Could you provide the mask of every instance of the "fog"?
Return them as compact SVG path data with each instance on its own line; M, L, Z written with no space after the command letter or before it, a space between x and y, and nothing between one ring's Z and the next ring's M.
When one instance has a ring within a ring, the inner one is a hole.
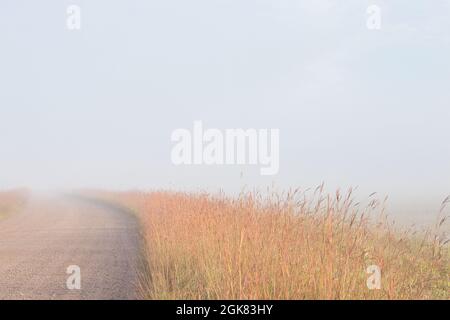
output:
M1 1L0 10L0 189L25 186L41 190L66 188L149 189L161 188L236 192L244 188L272 186L280 190L292 187L314 187L325 181L328 189L356 187L362 199L374 191L390 197L390 209L394 215L420 220L434 216L442 201L450 192L450 91L448 87L450 80L450 1L370 1L321 1L279 0L249 1L174 0L164 1L28 1ZM171 160L172 134L177 129L192 130L195 121L202 121L206 127L216 129L280 129L279 174L262 177L259 167L250 165L174 165ZM381 29L367 29L367 7L372 4L381 7ZM81 30L67 29L68 5L80 7Z

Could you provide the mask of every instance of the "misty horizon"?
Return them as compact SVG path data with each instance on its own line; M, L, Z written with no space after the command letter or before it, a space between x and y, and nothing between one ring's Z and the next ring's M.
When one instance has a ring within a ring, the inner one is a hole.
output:
M417 3L402 1L383 3L381 30L368 30L366 25L368 1L349 1L338 5L331 1L269 1L229 2L198 0L188 3L178 0L156 3L137 0L129 3L81 2L81 30L66 30L67 6L78 1L26 3L15 1L0 4L0 36L3 40L0 52L0 122L1 168L0 189L24 187L40 190L91 188L114 190L143 189L164 189L237 193L245 187L263 189L274 184L277 189L312 188L324 182L329 190L358 187L358 196L363 199L373 192L389 197L390 214L413 217L418 221L435 215L443 199L450 194L450 134L449 125L450 39L449 2ZM176 166L171 162L172 133L179 128L191 129L195 120L202 120L205 127L223 130L230 128L278 129L280 133L279 172L272 176L260 176L259 167L248 165Z

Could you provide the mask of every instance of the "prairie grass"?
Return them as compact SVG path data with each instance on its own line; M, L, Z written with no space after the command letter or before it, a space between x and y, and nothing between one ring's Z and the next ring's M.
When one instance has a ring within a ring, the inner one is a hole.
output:
M445 232L447 222L444 213L447 200L443 204L440 218L434 227L425 232L395 229L385 215L383 203L371 196L366 206L354 202L351 190L345 194L325 194L322 186L309 195L297 190L281 194L269 192L265 195L258 193L241 194L237 199L219 195L162 192L144 193L135 192L101 194L102 197L119 203L135 211L141 220L147 245L148 275L143 276L144 297L150 299L449 299L450 288L449 271L449 252ZM366 283L369 276L366 272L369 265L377 265L381 270L381 289L369 290Z
M26 200L27 196L27 191L23 189L19 189L15 190L5 191L0 192L0 219L4 218L9 215L18 210L23 206Z

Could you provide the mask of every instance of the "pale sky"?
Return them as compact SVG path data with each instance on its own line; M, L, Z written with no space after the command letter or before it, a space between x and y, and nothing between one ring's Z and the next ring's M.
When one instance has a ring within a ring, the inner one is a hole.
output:
M239 190L245 185L262 187L273 183L281 189L289 187L314 187L323 181L331 188L357 186L363 195L376 191L390 196L393 204L433 213L450 189L450 0L410 1L230 0L107 1L103 0L39 1L1 0L0 9L0 188L23 186L45 189L49 188L98 187L113 189L142 188L170 188L194 190ZM259 167L247 166L174 166L170 159L172 131L178 128L192 129L194 120L201 120L208 128L280 128L280 170L277 176L260 177ZM66 9L71 3L81 7L81 31L68 31L66 25ZM374 3L382 9L381 30L368 30L366 8Z

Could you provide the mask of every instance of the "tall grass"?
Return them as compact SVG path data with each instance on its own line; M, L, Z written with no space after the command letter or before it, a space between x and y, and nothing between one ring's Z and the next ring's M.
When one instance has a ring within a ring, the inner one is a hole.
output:
M141 219L148 248L149 273L145 278L145 298L153 299L449 299L449 250L445 239L446 219L442 216L432 231L421 233L411 230L396 230L385 215L382 202L371 198L366 206L354 203L351 190L345 194L325 194L320 186L311 196L295 191L282 194L269 192L266 196L256 193L243 194L237 198L231 198L221 195L175 193L165 192L108 194L108 198L135 210ZM366 268L371 265L377 265L381 270L381 289L368 290Z
M27 197L28 192L24 189L14 189L16 190L4 191L0 191L0 219L1 219L14 212L18 210L25 204Z

